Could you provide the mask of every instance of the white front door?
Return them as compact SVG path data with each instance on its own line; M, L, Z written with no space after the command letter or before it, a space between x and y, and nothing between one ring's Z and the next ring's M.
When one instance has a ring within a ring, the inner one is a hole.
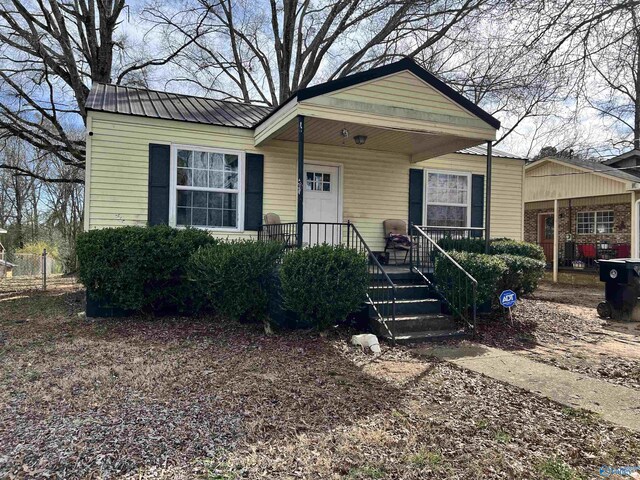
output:
M339 189L339 167L323 165L305 164L304 222L317 222L317 224L309 224L304 226L303 235L303 242L307 245L313 245L325 243L332 244L338 244L340 240L340 227L332 224L340 222L339 205L340 194Z

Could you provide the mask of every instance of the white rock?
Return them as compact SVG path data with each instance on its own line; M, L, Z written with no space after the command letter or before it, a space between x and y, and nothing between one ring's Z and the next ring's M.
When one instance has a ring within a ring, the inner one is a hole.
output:
M381 349L376 335L370 334L362 334L358 335L353 335L350 342L354 345L359 346L364 350L368 348L374 353L380 353Z

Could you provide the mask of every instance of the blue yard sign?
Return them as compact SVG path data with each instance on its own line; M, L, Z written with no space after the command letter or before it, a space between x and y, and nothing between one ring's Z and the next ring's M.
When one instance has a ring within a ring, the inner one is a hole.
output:
M500 298L500 303L503 307L507 308L511 308L515 305L517 300L516 293L511 290L504 290L500 295L499 300Z

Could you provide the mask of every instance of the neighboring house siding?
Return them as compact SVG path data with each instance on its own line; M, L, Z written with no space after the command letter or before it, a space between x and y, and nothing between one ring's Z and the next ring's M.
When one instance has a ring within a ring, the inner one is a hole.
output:
M523 194L525 202L570 198L619 194L628 192L626 183L597 173L583 173L584 170L561 164L546 162L537 167L532 166L526 172L526 178Z
M491 219L491 237L505 237L522 240L522 197L524 161L494 157L492 172ZM466 172L477 174L486 175L486 157L462 154L449 154L417 163L413 167L422 167L427 169Z
M276 212L285 223L296 220L297 144L293 142L273 141L263 148L256 149L253 145L253 131L128 116L91 112L92 124L90 182L91 186L86 227L90 229L128 225L145 225L147 220L148 166L148 143L175 143L234 149L265 154L264 189L264 212ZM373 249L384 248L382 222L386 218L406 219L408 210L408 189L409 156L362 149L358 150L310 144L305 144L305 162L343 164L343 221L354 221ZM222 232L216 235L226 238L255 236L255 232L237 233Z

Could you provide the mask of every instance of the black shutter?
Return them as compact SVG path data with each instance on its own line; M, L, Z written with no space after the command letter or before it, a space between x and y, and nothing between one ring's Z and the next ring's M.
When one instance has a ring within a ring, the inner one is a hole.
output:
M249 230L258 231L262 223L263 211L263 192L264 170L264 156L259 154L246 153L245 178L245 201L244 230Z
M424 197L423 193L424 181L424 169L410 169L409 184L409 223L416 225L423 225L423 209Z
M149 169L148 202L148 225L168 224L169 218L170 166L170 145L149 144Z
M485 203L484 188L484 183L485 175L479 175L474 174L472 177L471 213L471 227L484 227L484 207ZM472 237L482 237L481 233L479 232L472 232Z

